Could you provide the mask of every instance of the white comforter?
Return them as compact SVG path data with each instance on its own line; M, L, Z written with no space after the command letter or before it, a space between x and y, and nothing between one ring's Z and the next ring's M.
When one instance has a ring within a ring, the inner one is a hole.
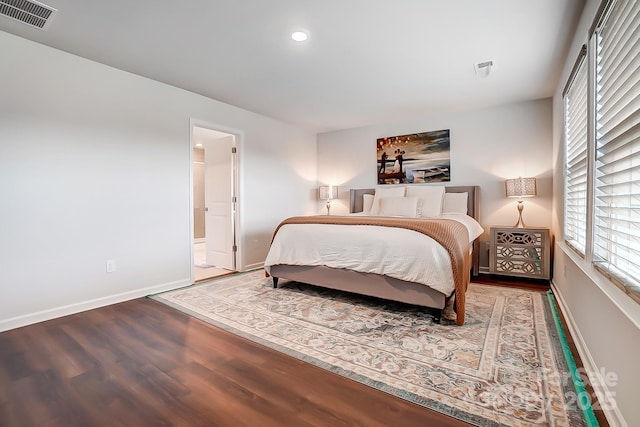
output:
M364 225L304 224L286 224L280 228L273 241L265 262L265 268L268 273L270 266L279 264L296 265L324 266L354 270L360 272L379 274L407 281L423 284L448 295L455 289L450 258L446 250L433 239L421 233L406 229ZM483 233L482 227L470 216L459 214L442 215L442 218L457 220L465 225L469 231L469 243Z

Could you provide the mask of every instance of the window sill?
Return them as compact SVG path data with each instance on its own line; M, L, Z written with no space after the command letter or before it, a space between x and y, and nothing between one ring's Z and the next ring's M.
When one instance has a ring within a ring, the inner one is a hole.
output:
M621 312L626 317L640 330L640 305L631 297L600 273L589 263L584 259L578 255L566 244L562 241L556 242L556 247L576 266L600 289Z

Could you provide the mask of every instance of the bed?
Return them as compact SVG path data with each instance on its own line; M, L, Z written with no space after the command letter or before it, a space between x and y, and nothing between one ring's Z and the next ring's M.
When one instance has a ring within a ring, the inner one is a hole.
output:
M385 189L354 189L350 191L350 215L341 216L289 217L278 226L265 262L265 272L273 278L273 286L277 289L279 278L431 308L435 321L439 322L446 308L453 308L453 315L458 326L464 323L464 305L466 289L471 276L478 273L478 247L477 238L483 231L477 222L479 211L479 186L408 186ZM455 212L446 211L446 200L454 199ZM419 218L405 213L417 208ZM439 197L443 204L431 203ZM409 195L423 194L422 198Z

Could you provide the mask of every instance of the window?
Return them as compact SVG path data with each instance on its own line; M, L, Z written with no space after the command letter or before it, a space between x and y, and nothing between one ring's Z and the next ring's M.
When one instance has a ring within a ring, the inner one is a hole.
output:
M594 261L596 266L628 290L640 297L640 208L640 12L640 1L617 1L606 15L595 33L597 50L596 63L596 157L594 189L595 195L594 246Z
M606 0L592 30L589 57L594 61L586 61L581 54L564 92L565 134L565 199L564 238L570 246L593 262L594 266L640 303L640 0ZM592 117L595 129L590 133L588 124ZM593 183L592 196L588 190L588 186ZM587 64L596 64L592 70Z
M579 253L584 256L586 247L587 214L587 149L588 145L587 134L587 85L586 46L583 46L564 93L565 137L565 196L564 219L564 240Z

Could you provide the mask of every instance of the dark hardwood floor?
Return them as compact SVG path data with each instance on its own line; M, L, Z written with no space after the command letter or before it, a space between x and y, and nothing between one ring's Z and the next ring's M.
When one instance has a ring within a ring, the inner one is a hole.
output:
M214 426L467 426L467 424L331 373L224 331L150 299L142 298L0 333L0 426ZM494 279L486 278L482 283L500 283Z

